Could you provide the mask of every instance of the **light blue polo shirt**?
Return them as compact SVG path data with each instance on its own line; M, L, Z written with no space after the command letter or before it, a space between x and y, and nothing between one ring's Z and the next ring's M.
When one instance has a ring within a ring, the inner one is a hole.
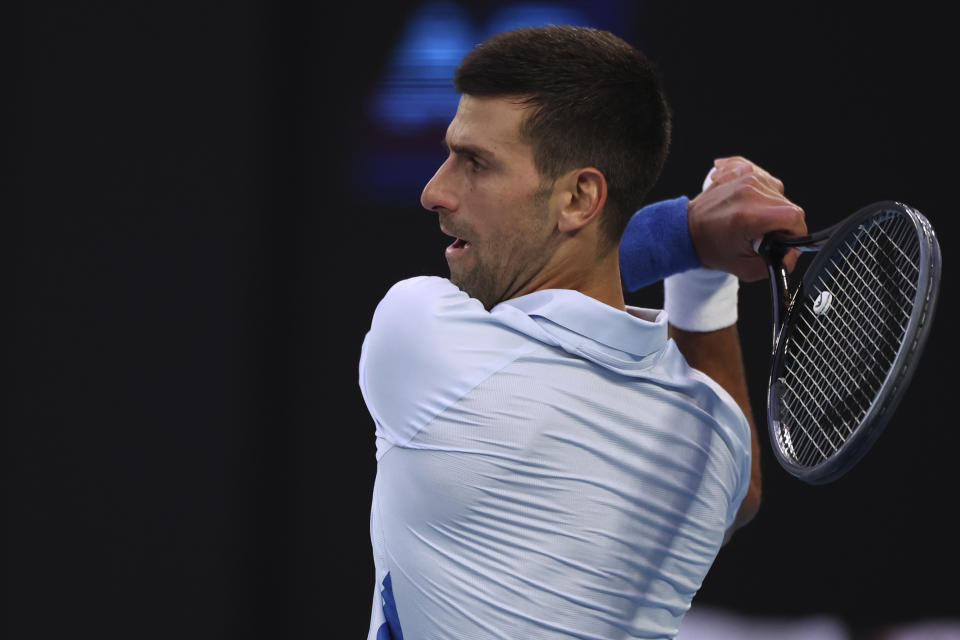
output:
M378 306L362 348L359 385L375 425L378 467L370 520L376 577L368 638L446 639L515 638L672 638L714 559L747 489L750 476L749 424L732 398L707 376L689 367L668 335L664 312L630 307L626 313L572 290L544 290L504 302L489 311L446 279L419 276L394 285Z

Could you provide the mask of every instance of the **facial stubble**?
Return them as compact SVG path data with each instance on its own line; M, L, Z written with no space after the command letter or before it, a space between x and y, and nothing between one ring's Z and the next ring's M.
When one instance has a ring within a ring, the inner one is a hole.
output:
M501 302L511 298L542 269L552 255L548 243L544 238L543 228L549 219L549 202L553 184L540 184L536 192L530 196L526 214L519 217L523 224L512 231L500 234L496 237L484 239L471 247L474 251L472 268L461 276L455 273L451 266L450 281L472 297L478 299L488 311ZM488 247L496 251L496 255L483 254Z

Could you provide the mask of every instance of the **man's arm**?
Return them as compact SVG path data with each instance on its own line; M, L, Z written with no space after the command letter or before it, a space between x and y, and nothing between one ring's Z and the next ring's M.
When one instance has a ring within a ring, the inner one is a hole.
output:
M767 277L766 263L753 250L753 241L774 230L799 235L806 233L803 210L785 197L783 183L746 158L736 156L717 159L701 193L691 200L680 198L648 205L631 219L620 247L620 262L625 286L632 291L675 273L665 283L671 336L690 365L706 374L723 387L739 405L751 428L752 467L749 488L727 537L750 520L758 512L761 496L760 451L749 399L737 326L737 280L756 281ZM783 260L791 271L799 254L793 250Z
M737 279L751 283L768 277L766 264L753 248L753 242L772 230L800 236L807 233L804 210L785 197L783 182L741 155L717 159L701 193L693 199L677 198L644 207L631 219L620 246L620 265L625 287L632 291L674 274L665 281L665 292L674 294L673 303L667 302L671 336L690 365L706 374L723 387L740 406L751 428L752 469L748 492L726 538L756 515L761 497L760 452L748 394L737 326L736 291ZM789 271L795 266L799 253L793 249L783 259Z
M732 274L745 281L755 281L767 277L766 263L753 251L753 242L772 230L801 235L807 233L803 210L785 197L783 182L741 156L716 160L703 191L688 204L688 219L691 241L703 266ZM756 427L751 408L737 324L704 331L687 330L670 324L670 335L690 365L708 375L730 394L744 413L751 430L751 474L748 491L725 538L724 544L735 531L751 520L759 509L762 491L760 452ZM798 252L793 252L784 258L788 269L795 267ZM708 308L710 314L717 311L715 301ZM735 295L723 304L737 304ZM683 319L690 325L697 324L696 319ZM732 318L737 317L733 307Z
M739 336L736 323L728 327L708 332L685 331L669 324L669 335L676 343L688 364L709 376L731 395L743 412L750 426L751 434L751 473L748 491L738 510L735 521L727 531L724 544L734 532L747 523L756 515L760 505L762 483L758 439L746 383Z

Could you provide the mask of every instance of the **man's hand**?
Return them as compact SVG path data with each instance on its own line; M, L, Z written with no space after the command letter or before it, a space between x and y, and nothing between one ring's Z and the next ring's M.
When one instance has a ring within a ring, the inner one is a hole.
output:
M807 231L804 210L784 197L784 186L782 182L757 165L740 156L715 159L709 187L688 203L688 221L691 240L704 267L730 272L747 283L767 278L766 262L754 251L754 242L762 238L765 233L777 231L793 235L805 235ZM788 271L792 271L800 253L792 249L783 259Z

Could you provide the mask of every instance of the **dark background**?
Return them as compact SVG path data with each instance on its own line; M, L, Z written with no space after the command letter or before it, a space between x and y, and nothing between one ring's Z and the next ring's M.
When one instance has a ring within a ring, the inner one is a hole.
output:
M3 402L3 638L52 638L81 632L103 638L205 638L364 637L373 587L367 513L375 471L373 429L356 385L356 362L371 313L389 285L420 272L444 275L442 235L418 206L419 183L393 205L371 204L351 171L351 160L369 128L360 109L415 2L349 3L313 10L276 3L196 1L147 4L40 2L5 8L5 59L13 64L3 96L13 112L4 121L4 363L8 375ZM946 11L855 9L826 5L669 2L636 4L637 43L660 65L675 112L674 149L653 199L694 194L714 156L744 154L784 180L788 196L806 209L811 227L826 226L872 200L901 199L928 215L943 242L953 233L956 137L953 92L957 61ZM833 614L858 629L957 615L956 420L949 409L955 344L950 329L954 265L947 249L940 311L919 371L888 430L861 465L836 484L815 488L796 481L765 456L765 503L759 516L722 551L697 600L755 616ZM766 284L742 286L741 331L756 415L761 418L770 330ZM632 304L658 306L661 290L654 286L629 297Z

